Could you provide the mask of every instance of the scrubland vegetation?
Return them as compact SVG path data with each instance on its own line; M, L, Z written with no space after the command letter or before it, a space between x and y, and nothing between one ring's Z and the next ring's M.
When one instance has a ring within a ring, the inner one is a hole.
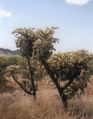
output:
M54 53L54 45L58 40L58 39L54 37L55 29L57 29L53 27L51 28L47 28L43 30L41 29L30 29L23 28L17 29L12 33L15 34L16 40L16 46L20 49L21 55L22 56L1 56L0 59L0 119L56 119L93 119L93 105L92 101L93 95L93 75L93 54L85 50L80 50L72 52L58 53Z

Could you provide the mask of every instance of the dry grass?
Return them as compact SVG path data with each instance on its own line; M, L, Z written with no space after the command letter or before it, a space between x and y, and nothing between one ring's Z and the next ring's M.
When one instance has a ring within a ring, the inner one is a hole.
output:
M37 100L34 100L34 98L25 94L20 90L17 90L11 93L4 93L0 95L0 119L59 119L59 118L63 119L67 118L65 119L70 119L68 113L66 114L63 109L61 103L54 94L54 91L52 91L52 95L48 94L49 90L44 90L37 93Z
M91 85L86 91L86 92L85 96L82 96L81 99L73 100L72 99L69 103L69 108L67 112L64 111L63 106L56 90L57 89L53 89L42 86L44 88L39 88L41 89L37 91L37 98L35 101L33 97L26 94L19 88L17 86L15 90L13 89L7 91L0 94L0 119L93 119L93 88Z

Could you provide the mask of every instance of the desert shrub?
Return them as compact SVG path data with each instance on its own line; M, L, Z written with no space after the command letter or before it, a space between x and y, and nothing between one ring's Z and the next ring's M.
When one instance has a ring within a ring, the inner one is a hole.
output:
M18 65L18 64L21 59L21 57L17 56L10 56L12 57L8 57L6 63L8 65Z
M12 65L18 65L18 64L20 57L16 56L3 56L1 57L0 58L0 89L4 89L7 88L7 84L8 82L5 77L5 75L8 71L9 72L8 68L6 68Z
M3 57L1 57L0 60L0 90L3 88L5 88L7 82L5 78L4 77L4 73L6 66L5 61L6 63L6 59Z

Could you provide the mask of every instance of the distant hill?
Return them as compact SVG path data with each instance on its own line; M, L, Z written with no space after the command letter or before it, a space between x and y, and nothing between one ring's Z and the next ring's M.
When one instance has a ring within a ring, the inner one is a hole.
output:
M0 48L0 55L16 55L20 54L20 50L12 50L8 49Z

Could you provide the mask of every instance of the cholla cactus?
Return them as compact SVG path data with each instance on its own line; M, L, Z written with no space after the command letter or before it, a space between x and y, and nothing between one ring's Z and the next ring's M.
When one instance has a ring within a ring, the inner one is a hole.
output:
M33 95L36 96L35 86L33 76L33 72L32 67L30 61L32 57L33 49L33 41L34 43L36 39L34 29L32 28L33 29L29 28L28 29L24 28L18 28L20 29L16 29L13 33L15 35L16 39L16 45L19 49L20 47L21 54L26 60L28 64L29 70L30 78L29 78L31 82L31 89L33 89ZM12 74L13 76L13 71ZM13 77L14 79L14 76Z
M84 94L84 90L87 86L87 84L90 80L90 77L93 73L93 55L84 50L80 50L75 52L69 52L63 53L53 54L54 47L54 43L55 43L59 40L56 38L54 38L55 28L53 27L50 28L46 28L45 30L39 29L28 29L24 28L22 29L18 29L13 32L15 35L17 39L16 42L17 47L20 48L21 53L22 55L27 61L29 69L31 84L32 82L32 88L34 92L34 96L36 94L35 90L34 79L34 68L36 71L37 65L41 65L46 69L47 73L50 77L55 85L61 98L65 108L67 105L68 99L70 99L79 95ZM60 85L60 82L63 82L63 85ZM36 69L35 67L36 65Z
M33 95L36 95L34 80L34 73L35 73L33 69L34 64L33 61L34 60L38 59L40 61L41 59L45 59L47 60L50 56L51 55L53 50L54 50L53 43L55 43L57 39L53 37L55 29L56 28L51 27L53 28L46 28L45 30L39 29L36 30L32 28L33 29L29 28L28 29L26 28L21 29L23 28L16 29L13 33L15 35L16 39L16 46L20 49L22 57L24 57L26 59L28 66L29 70L30 78L29 78L31 82L31 86L33 87L31 87L33 90Z
M28 58L32 57L32 54L33 50L32 52L33 47L33 43L35 39L35 37L34 28L31 29L31 28L26 29L28 28L18 28L20 29L16 29L13 33L15 35L16 39L16 45L19 49L20 47L21 54L22 56Z
M84 94L84 90L87 86L88 82L90 82L90 78L92 74L93 76L93 55L88 53L88 51L83 50L79 50L75 52L72 52L60 53L52 55L48 61L48 62L50 66L52 71L57 78L57 81L59 78L60 82L63 82L63 87L61 86L63 90L63 92L67 98L68 99L72 99L70 98L81 96L79 95Z
M55 27L56 28L52 27L51 28L47 28L44 30L40 29L36 30L36 35L37 39L34 43L34 53L35 51L34 55L38 58L41 59L39 58L43 59L41 58L45 59L48 59L51 55L53 52L54 49L55 51L54 47L54 43L55 43L59 40L56 38L54 38L55 29L58 29Z

